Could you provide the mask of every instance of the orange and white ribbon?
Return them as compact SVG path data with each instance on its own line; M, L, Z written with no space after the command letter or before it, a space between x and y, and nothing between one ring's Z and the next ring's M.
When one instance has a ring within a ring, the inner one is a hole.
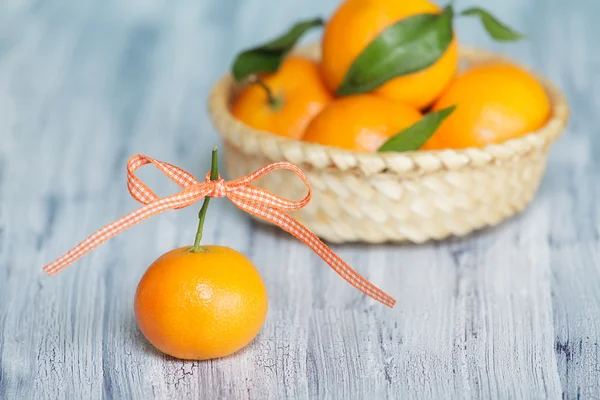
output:
M74 262L104 242L128 228L152 216L168 210L186 207L206 197L226 197L240 209L270 222L282 228L307 245L338 273L343 278L359 290L376 300L390 307L394 306L395 300L356 272L317 237L304 226L284 212L303 208L311 199L311 187L305 174L296 166L287 162L277 162L264 167L247 176L227 182L222 179L210 180L210 172L207 176L205 182L200 182L187 172L173 165L142 155L136 155L129 159L127 166L128 188L132 196L144 206L97 231L60 258L44 267L44 271L52 275ZM307 186L308 192L306 197L298 201L290 201L249 184L276 169L286 169L294 172ZM174 182L184 189L171 196L160 198L134 175L135 171L142 166L150 163L155 166Z

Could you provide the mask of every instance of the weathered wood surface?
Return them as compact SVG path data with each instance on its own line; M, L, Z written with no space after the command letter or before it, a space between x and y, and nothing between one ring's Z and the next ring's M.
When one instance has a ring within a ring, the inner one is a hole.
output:
M143 153L175 163L202 176L208 166L209 150L218 139L206 116L206 97L211 84L229 65L234 52L277 33L297 18L330 14L336 1L287 1L249 0L160 1L6 0L0 3L0 399L140 398L524 398L600 398L600 173L598 132L600 103L599 3L595 0L490 0L477 2L528 33L530 40L519 45L492 45L475 22L460 20L458 32L464 44L492 46L538 69L565 90L574 112L567 133L553 148L548 171L537 197L524 214L500 226L462 239L418 246L335 246L337 251L367 277L397 297L398 305L391 311L359 295L304 246L283 233L255 224L224 201L213 202L204 240L230 246L246 253L258 265L269 289L271 309L264 330L253 344L235 356L211 362L180 362L157 353L141 336L132 317L132 297L144 269L163 251L189 243L195 233L195 209L166 213L126 231L54 278L45 277L40 268L88 234L137 206L125 189L125 163L130 154ZM157 174L143 170L142 176L163 195L175 188ZM458 0L458 6L476 3Z

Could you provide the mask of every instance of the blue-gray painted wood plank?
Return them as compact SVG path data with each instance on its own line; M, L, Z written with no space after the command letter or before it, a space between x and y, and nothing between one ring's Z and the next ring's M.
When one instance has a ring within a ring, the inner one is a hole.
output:
M298 18L331 14L337 0L271 1L263 0L175 1L8 0L0 3L0 398L260 398L600 398L600 172L598 135L600 100L599 3L595 0L489 0L476 2L527 33L530 40L516 45L492 44L475 21L459 20L458 33L463 44L491 47L541 71L565 91L573 111L568 131L553 148L546 177L535 200L524 214L498 227L462 239L418 246L335 246L338 252L371 280L397 296L398 306L390 311L358 295L303 245L280 232L259 226L224 201L212 202L204 240L230 246L247 254L258 266L269 289L271 310L258 340L235 356L208 362L181 362L158 353L143 339L132 317L132 300L137 282L147 266L161 253L189 242L195 233L195 208L164 214L126 231L51 280L39 268L86 235L137 206L125 189L124 163L131 154L142 153L173 162L201 176L208 166L210 148L219 140L205 113L209 87L228 67L235 52L278 33ZM143 178L162 195L175 189L159 175L142 171ZM458 0L458 8L475 3Z

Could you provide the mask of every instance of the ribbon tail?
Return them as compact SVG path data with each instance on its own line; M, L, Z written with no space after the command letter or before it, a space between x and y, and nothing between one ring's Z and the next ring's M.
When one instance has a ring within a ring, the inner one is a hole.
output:
M228 197L236 207L253 215L275 224L289 233L308 246L345 280L353 286L365 294L387 306L393 308L396 301L390 296L359 274L337 255L314 234L307 228L290 216L283 212L257 203L249 203L243 199L238 199L234 196Z
M195 202L204 196L208 190L197 193L181 193L161 199L143 206L97 231L68 252L53 262L47 265L43 268L49 275L53 275L79 259L92 250L121 232L138 223L159 213L169 210L184 207Z

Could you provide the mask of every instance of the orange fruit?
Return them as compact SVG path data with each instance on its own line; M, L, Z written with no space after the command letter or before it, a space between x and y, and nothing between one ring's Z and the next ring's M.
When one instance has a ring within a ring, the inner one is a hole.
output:
M251 342L261 329L266 317L268 305L266 288L258 272L251 262L239 252L223 246L203 246L206 252L188 253L189 247L178 248L159 257L146 271L138 286L134 303L136 321L147 340L162 352L181 359L203 360L227 356L239 350Z
M339 7L330 19L325 28L322 41L322 59L320 64L325 82L331 91L335 91L341 84L349 68L365 47L379 35L384 29L405 18L421 13L441 13L441 8L427 0L346 0ZM385 83L373 92L421 109L431 104L443 90L455 74L458 63L457 42L454 38L449 47L441 58L431 66L415 73L394 78Z
M413 107L371 94L362 94L342 97L333 101L318 115L311 121L306 130L303 140L324 145L337 147L350 150L365 151L376 151L387 139L416 122L422 117L421 113Z
M456 105L456 109L442 124L438 130L423 147L424 150L451 148L481 147L493 143L498 143L524 135L541 127L547 120L551 111L550 102L542 85L528 72L517 66L505 64L485 64L470 69L453 81L434 106L433 111Z
M299 139L302 135L306 126L314 116L320 112L323 107L331 101L332 96L322 81L318 65L314 61L295 56L291 56L282 62L278 71L274 73L265 75L262 79L270 89L277 101L277 105L270 103L265 89L257 84L244 87L234 101L232 107L232 114L250 127L294 139Z

